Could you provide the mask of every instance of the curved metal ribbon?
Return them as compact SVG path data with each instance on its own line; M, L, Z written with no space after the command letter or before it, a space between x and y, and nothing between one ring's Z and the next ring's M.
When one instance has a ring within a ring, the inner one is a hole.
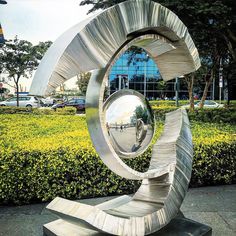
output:
M52 210L59 213L60 217L85 227L116 235L147 235L165 226L178 212L187 190L191 175L192 161L192 141L186 112L181 109L168 115L163 135L154 146L149 170L144 173L137 172L126 165L115 152L108 141L104 130L106 130L103 113L103 104L104 84L107 78L107 74L115 59L128 47L134 45L145 49L157 64L163 79L167 81L174 78L197 70L200 66L200 61L197 50L185 26L174 13L157 3L147 0L129 0L114 6L78 24L70 29L54 42L44 57L36 73L29 94L40 95L49 95L57 86L81 72L93 71L87 91L87 120L91 137L95 147L103 161L112 171L125 178L143 180L141 186L132 199L124 202L101 205L94 207L78 203L71 203L67 200L61 200L57 198L47 207ZM74 211L77 206L80 210Z

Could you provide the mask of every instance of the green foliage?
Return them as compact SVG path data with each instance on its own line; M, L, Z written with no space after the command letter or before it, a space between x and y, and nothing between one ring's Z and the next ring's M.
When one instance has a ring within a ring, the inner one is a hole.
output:
M0 106L0 114L17 114L28 113L31 111L28 108L24 107L14 107Z
M96 153L90 140L86 124L85 117L77 116L51 115L34 114L34 112L25 114L0 114L0 204L10 204L8 203L20 204L43 201L48 201L57 196L73 199L131 193L137 190L140 182L127 180L119 177L108 169L102 162ZM232 183L236 183L236 135L236 126L231 124L209 123L204 123L191 116L191 129L193 134L194 150L193 172L192 176L191 185L195 186ZM139 171L145 171L148 167L149 162L151 155L151 146L146 152L139 157L131 160L126 160L126 164ZM160 119L157 123L157 130L153 143L158 138L163 128L163 123ZM162 117L165 112L177 108L173 107L168 109L161 109L155 112L162 112Z
M83 96L84 94L85 96L87 89L88 83L91 76L91 73L89 72L85 73L80 73L78 77L78 79L76 83L78 86Z
M216 123L205 123L193 121L191 123L191 127L193 135L194 150L193 169L191 182L191 186L202 186L206 185L227 184L236 183L236 127L228 124L224 124L220 125Z
M14 86L12 84L11 87L16 87L17 97L17 106L19 106L19 97L18 93L19 91L19 82L21 77L28 78L37 67L39 63L47 49L51 44L51 42L40 43L36 46L34 46L29 42L25 40L19 40L17 37L13 40L8 40L0 49L0 73L5 73L9 80L13 80Z
M147 123L148 117L148 110L140 105L141 106L137 106L135 110L135 115L133 116L137 119L135 120L140 119L141 119L146 123Z
M189 115L189 119L192 121L210 122L219 123L222 125L225 123L227 123L236 124L236 111L235 109L217 108L215 109L207 109L201 110L203 109L197 109L193 112L189 112L188 115Z
M31 113L35 115L56 115L54 114L63 115L75 115L76 113L76 108L72 107L68 107L60 108L55 111L51 109L47 109L29 108L31 109L24 107L14 107L0 106L0 114L31 114Z
M219 0L215 1L209 0L188 1L184 0L152 0L159 3L173 11L187 27L198 49L203 67L199 72L195 73L195 78L201 80L206 84L204 97L205 97L208 89L208 85L207 81L203 81L208 77L206 76L210 71L212 72L211 81L214 76L217 80L218 78L219 59L222 58L224 80L228 82L224 85L229 90L229 99L234 98L233 90L235 89L236 82L235 78L236 58L236 19L235 15L236 9L236 5L234 0ZM125 2L125 0L109 0L105 1L101 0L83 0L79 5L91 5L91 8L88 13L101 9L105 9L119 3ZM198 82L194 86L200 88ZM131 52L131 57L135 59L134 55Z

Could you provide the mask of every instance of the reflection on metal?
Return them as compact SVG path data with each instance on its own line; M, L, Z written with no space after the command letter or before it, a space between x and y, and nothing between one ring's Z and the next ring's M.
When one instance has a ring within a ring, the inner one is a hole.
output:
M97 151L105 165L112 171L122 177L135 180L142 180L142 184L133 197L123 196L111 201L95 206L87 205L59 198L54 199L47 208L58 215L62 220L53 222L44 226L45 233L49 235L73 235L99 235L98 231L104 233L116 235L148 235L160 229L166 225L177 215L187 190L191 174L193 152L191 135L186 111L180 109L167 115L163 134L153 147L151 162L148 170L144 173L136 171L125 164L120 157L131 158L143 152L152 139L154 127L153 117L150 108L144 99L139 93L128 90L123 90L114 94L105 103L103 98L108 72L114 61L124 50L133 45L144 48L157 64L164 80L168 80L196 70L201 66L197 50L185 26L174 13L157 3L147 0L129 0L114 6L86 20L75 26L62 35L50 48L43 59L35 75L31 88L30 93L36 95L48 95L60 84L81 72L93 71L89 83L86 96L86 117L91 138ZM67 231L62 233L58 231L58 224L64 225ZM125 99L127 104L122 106L122 99ZM142 115L137 115L139 106L141 111Z
M106 233L114 235L125 235L129 236L142 235L148 235L162 228L170 222L178 213L182 202L187 191L191 175L193 150L188 118L185 110L180 109L167 114L165 126L162 136L156 143L153 148L153 152L149 169L149 172L162 172L159 177L144 179L140 187L133 197L127 196L122 196L110 201L94 206L88 205L59 198L54 199L46 208L56 214L62 219L45 225L45 232L55 233L53 235L61 235L57 230L58 223L68 228L68 221L71 225L66 235L70 235L69 232L76 232L76 235L100 235L98 232Z
M31 94L38 95L47 95L54 91L60 84L82 72L86 72L91 70L104 68L110 64L116 54L126 45L131 41L140 36L145 37L135 42L134 45L144 48L157 64L161 74L164 80L169 80L187 73L193 72L199 68L200 62L197 50L186 27L173 12L159 4L148 0L132 0L121 3L87 19L76 25L67 31L55 41L45 55L35 75L30 91ZM152 37L148 37L147 34L152 34Z
M105 117L106 129L109 139L116 153L121 157L126 158L130 158L135 157L139 155L144 152L147 148L152 139L154 132L154 118L150 107L148 104L148 102L143 95L135 91L131 90L120 90L109 97L105 104L104 103L103 112Z
M140 146L146 137L147 135L148 125L145 125L144 121L142 121L144 120L140 118L138 119L137 119L135 128L136 132L136 141L138 144L138 146Z
M124 163L120 158L120 156L125 157L135 157L135 153L121 153L124 155L120 155L120 153L115 150L107 131L107 126L104 114L103 96L105 87L104 81L104 77L106 74L106 70L103 69L99 70L93 71L92 75L90 79L89 84L87 89L86 100L87 107L86 108L86 117L89 131L92 141L97 152L105 165L111 170L122 177L135 180L141 180L145 178L154 178L160 176L164 173L168 173L168 169L162 169L158 171L154 171L140 172L134 170ZM129 90L122 90L121 92L115 93L113 99L119 98L119 97L123 92L125 96L125 92ZM135 95L140 94L136 92L133 92ZM108 104L110 99L107 100L109 101L104 104ZM129 104L129 101L126 102Z

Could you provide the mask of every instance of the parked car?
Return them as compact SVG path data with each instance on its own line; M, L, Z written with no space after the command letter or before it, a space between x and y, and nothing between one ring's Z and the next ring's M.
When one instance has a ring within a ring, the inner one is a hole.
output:
M204 108L221 108L225 105L221 104L220 104L214 101L210 100L205 100L204 104ZM194 102L194 107L199 108L200 104L200 101L196 101L198 102ZM190 104L186 104L188 105L184 105L181 107L188 108L190 107Z
M48 107L53 105L57 102L56 101L54 98L48 97L46 98L41 98L41 105L45 107Z
M63 108L67 106L71 106L76 108L78 112L79 111L85 111L85 99L81 98L74 98L72 99L71 99L67 101L62 103L58 103L53 105L52 108L53 109L55 110L59 108Z
M210 100L205 100L204 105L205 108L221 108L225 105L221 104L220 104L214 101ZM196 107L199 107L200 103L199 101L196 105Z
M40 101L37 97L33 96L19 96L19 107L26 107L30 108L34 107L35 108L40 107ZM0 106L17 106L17 97L13 97L11 98L10 98L4 101L0 102Z

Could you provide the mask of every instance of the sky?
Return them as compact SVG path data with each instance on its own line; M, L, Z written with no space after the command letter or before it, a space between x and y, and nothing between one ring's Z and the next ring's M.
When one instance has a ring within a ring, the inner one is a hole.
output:
M13 39L17 35L18 38L32 42L33 44L37 44L41 41L55 41L61 34L74 25L85 19L93 14L93 13L88 16L87 13L91 6L79 6L80 0L7 0L8 4L4 5L0 5L0 22L2 26L5 39ZM28 90L30 86L32 79L28 80L22 77L22 86ZM67 83L68 87L75 87L75 81L72 80Z
M106 112L106 123L107 121L109 125L117 123L118 124L123 124L130 123L131 120L130 119L134 114L135 116L135 110L137 107L138 106L142 106L143 108L143 105L140 99L133 95L122 95L124 96L120 97L111 103ZM126 102L129 101L128 103Z
M36 44L40 41L45 41L49 40L54 41L58 37L65 31L74 25L78 23L88 17L87 13L91 6L79 6L80 0L7 0L8 4L6 5L0 5L0 21L3 28L5 39L12 39L17 35L19 39L24 39Z

